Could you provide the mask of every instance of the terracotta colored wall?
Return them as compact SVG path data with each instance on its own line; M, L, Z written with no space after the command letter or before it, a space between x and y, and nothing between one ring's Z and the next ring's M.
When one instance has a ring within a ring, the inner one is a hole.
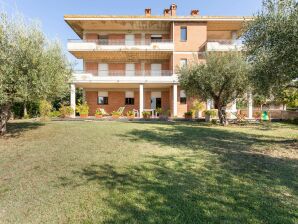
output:
M125 74L125 64L123 63L112 63L107 66L109 66L109 70L112 72L110 74L114 76L117 75L119 75L124 76ZM122 71L119 73L116 71ZM113 72L117 72L117 73L114 74Z
M205 44L207 40L207 25L206 23L198 22L176 22L174 28L174 32L175 50L178 51L199 51ZM187 41L184 42L180 41L180 27L187 27Z
M183 59L187 59L187 62L188 64L200 62L203 63L205 62L205 60L202 55L200 55L194 52L193 54L186 54L182 52L178 54L176 54L172 57L174 57L174 69L177 73L177 68L181 67L180 66L180 60Z
M108 105L98 105L97 100L98 95L98 91L88 91L87 89L86 94L86 102L88 103L89 107L89 116L94 116L95 112L97 108L103 108L108 112L106 113L110 113L117 110L121 107L125 106L124 115L126 115L126 112L133 109L139 109L139 95L138 91L134 91L134 105L125 105L125 91L108 91L108 96L109 98Z
M99 73L98 72L98 63L96 62L85 62L85 71L87 72L91 72L95 74Z

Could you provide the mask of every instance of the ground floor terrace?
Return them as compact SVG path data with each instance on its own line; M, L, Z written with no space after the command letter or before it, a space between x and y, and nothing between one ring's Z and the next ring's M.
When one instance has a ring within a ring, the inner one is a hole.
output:
M124 115L129 111L136 110L139 117L142 117L142 111L150 111L153 115L156 114L156 109L161 108L163 112L167 113L173 117L183 117L185 112L189 111L192 106L192 99L186 97L185 92L176 84L105 84L89 85L72 85L72 92L71 97L72 107L75 108L75 91L77 86L83 89L83 100L89 105L89 116L94 116L97 108L102 108L108 113L113 113L111 112L116 111L121 107L125 107L124 111Z

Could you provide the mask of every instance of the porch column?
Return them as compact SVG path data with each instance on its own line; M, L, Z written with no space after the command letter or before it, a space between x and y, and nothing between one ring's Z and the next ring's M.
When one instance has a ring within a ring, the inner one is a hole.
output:
M145 85L141 84L139 86L139 109L140 115L139 115L141 119L143 116L142 112L143 114L144 104L144 86Z
M174 84L173 87L173 116L176 117L177 115L177 110L178 112L177 105L177 84Z
M73 112L71 116L71 117L75 117L76 103L76 89L75 84L70 84L70 105L73 110Z
M253 99L252 94L250 91L248 94L248 117L249 119L253 119Z

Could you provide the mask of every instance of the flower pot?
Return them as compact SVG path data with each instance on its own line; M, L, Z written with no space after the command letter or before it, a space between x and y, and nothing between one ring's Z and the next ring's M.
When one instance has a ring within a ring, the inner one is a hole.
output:
M112 115L113 120L114 119L117 119L121 116L119 115Z
M88 118L88 114L80 114L80 118Z
M131 121L132 120L136 117L133 115L129 115L128 114L127 119Z
M95 114L95 117L99 119L103 117L100 113L100 116L99 114Z
M147 120L149 120L151 116L149 115L143 115L143 118Z
M192 115L190 115L186 114L185 117L186 120L192 120Z

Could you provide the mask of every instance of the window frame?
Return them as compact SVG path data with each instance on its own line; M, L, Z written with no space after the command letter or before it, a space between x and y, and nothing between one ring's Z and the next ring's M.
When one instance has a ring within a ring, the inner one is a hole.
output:
M181 26L180 29L180 42L186 42L188 38L188 31L187 26ZM182 34L184 34L182 31L183 30L185 30L185 39L183 38Z
M184 91L185 90L180 90L179 97L180 104L187 104L187 97ZM183 94L183 98L182 96Z

